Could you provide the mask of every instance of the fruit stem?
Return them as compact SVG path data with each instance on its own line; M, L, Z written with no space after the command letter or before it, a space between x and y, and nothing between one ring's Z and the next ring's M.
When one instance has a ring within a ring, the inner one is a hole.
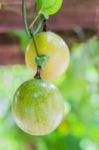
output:
M40 16L39 13L34 19L30 25L29 28L32 28L37 20Z
M30 28L30 31L33 41L35 49L36 55L39 56L37 45L35 39L34 35L31 30ZM36 74L35 74L34 78L39 79L41 79L40 73L41 69L41 66L37 66Z
M41 78L40 74L41 68L40 66L37 66L37 70L35 75L34 78L38 79L42 79Z
M32 37L35 49L36 55L39 56L38 50L36 42L34 35L34 33L32 33L31 29L29 29L31 36Z
M45 33L48 29L48 21L45 19L43 22L43 30Z
M28 25L27 19L26 6L26 0L22 0L22 14L25 28L27 34L30 39L31 37L31 36Z
M32 34L35 35L40 29L42 27L42 20L40 20L40 22L38 24L37 28L35 30L32 31L32 28L35 22L37 21L37 20L40 17L40 14L37 15L32 22L30 25L28 25L28 19L27 19L27 11L26 11L26 0L22 0L22 16L23 16L23 21L24 21L25 31L26 31L27 35L29 38L33 38ZM31 34L31 33L33 33ZM40 19L41 19L41 18Z
M36 55L39 56L38 51L37 45L35 40L34 33L32 33L32 29L28 26L27 16L26 9L26 0L22 0L22 13L25 27L26 32L29 38L33 39L34 47L35 47ZM38 17L37 15L36 20ZM34 22L37 20L32 21Z

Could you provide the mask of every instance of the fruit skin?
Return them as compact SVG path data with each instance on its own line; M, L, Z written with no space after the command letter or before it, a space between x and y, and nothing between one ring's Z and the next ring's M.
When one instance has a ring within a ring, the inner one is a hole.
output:
M33 79L25 82L18 88L14 96L14 99L12 105L12 109L15 120L18 126L24 131L30 134L35 135L44 135L48 134L57 128L61 121L63 117L64 113L64 103L63 98L60 93L56 86L49 82L42 80Z
M43 67L41 71L41 75L42 79L51 80L55 80L61 76L66 70L69 64L70 56L69 49L64 41L61 37L56 34L52 32L42 32L38 34L35 37L36 42L38 50L39 55L43 55L45 54L49 55L49 59L46 62L45 67ZM37 66L35 60L36 55L34 46L33 41L32 39L27 47L25 55L25 58L27 66L33 70L35 74Z

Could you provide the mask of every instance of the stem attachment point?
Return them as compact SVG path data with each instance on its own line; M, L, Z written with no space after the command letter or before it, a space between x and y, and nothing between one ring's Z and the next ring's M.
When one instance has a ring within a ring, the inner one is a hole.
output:
M34 78L38 79L42 79L41 78L40 74L41 68L40 66L37 66L37 70L35 75Z

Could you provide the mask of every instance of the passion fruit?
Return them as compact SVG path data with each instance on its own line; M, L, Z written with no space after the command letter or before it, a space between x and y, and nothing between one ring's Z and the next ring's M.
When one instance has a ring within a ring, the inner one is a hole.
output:
M46 61L46 65L41 69L41 75L42 79L51 80L55 80L59 78L67 69L69 64L70 56L69 48L68 47L64 40L61 37L54 33L49 31L47 32L43 32L39 33L35 36L35 40L37 45L38 53L40 55L48 55L49 57L50 58ZM30 40L30 41L27 47L25 55L26 65L33 70L34 74L36 72L37 66L36 62L35 61L36 56L37 56L35 51L35 47L33 41L34 40Z
M12 105L12 109L15 120L18 126L24 131L32 135L44 135L48 134L57 128L61 121L63 117L64 111L64 101L62 96L56 86L49 82L41 79L39 80L35 79L31 79L23 83L17 90L14 96L14 99Z

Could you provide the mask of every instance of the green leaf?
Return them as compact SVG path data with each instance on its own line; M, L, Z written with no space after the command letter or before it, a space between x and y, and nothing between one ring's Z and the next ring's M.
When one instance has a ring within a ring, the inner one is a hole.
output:
M52 4L54 5L51 5L51 6L44 9L42 10L49 15L50 15L54 14L58 12L62 5L63 0L54 0L56 1Z
M47 8L48 6L48 8L53 5L55 5L53 4L57 1L55 0L37 0L37 5L39 10L40 9L43 7L43 8Z
M43 0L37 0L37 6L40 11L40 12L45 14L46 12L47 15L51 15L56 13L57 12L58 12L62 5L63 0L47 0L49 1Z
M39 10L43 7L43 0L36 0L36 3Z

